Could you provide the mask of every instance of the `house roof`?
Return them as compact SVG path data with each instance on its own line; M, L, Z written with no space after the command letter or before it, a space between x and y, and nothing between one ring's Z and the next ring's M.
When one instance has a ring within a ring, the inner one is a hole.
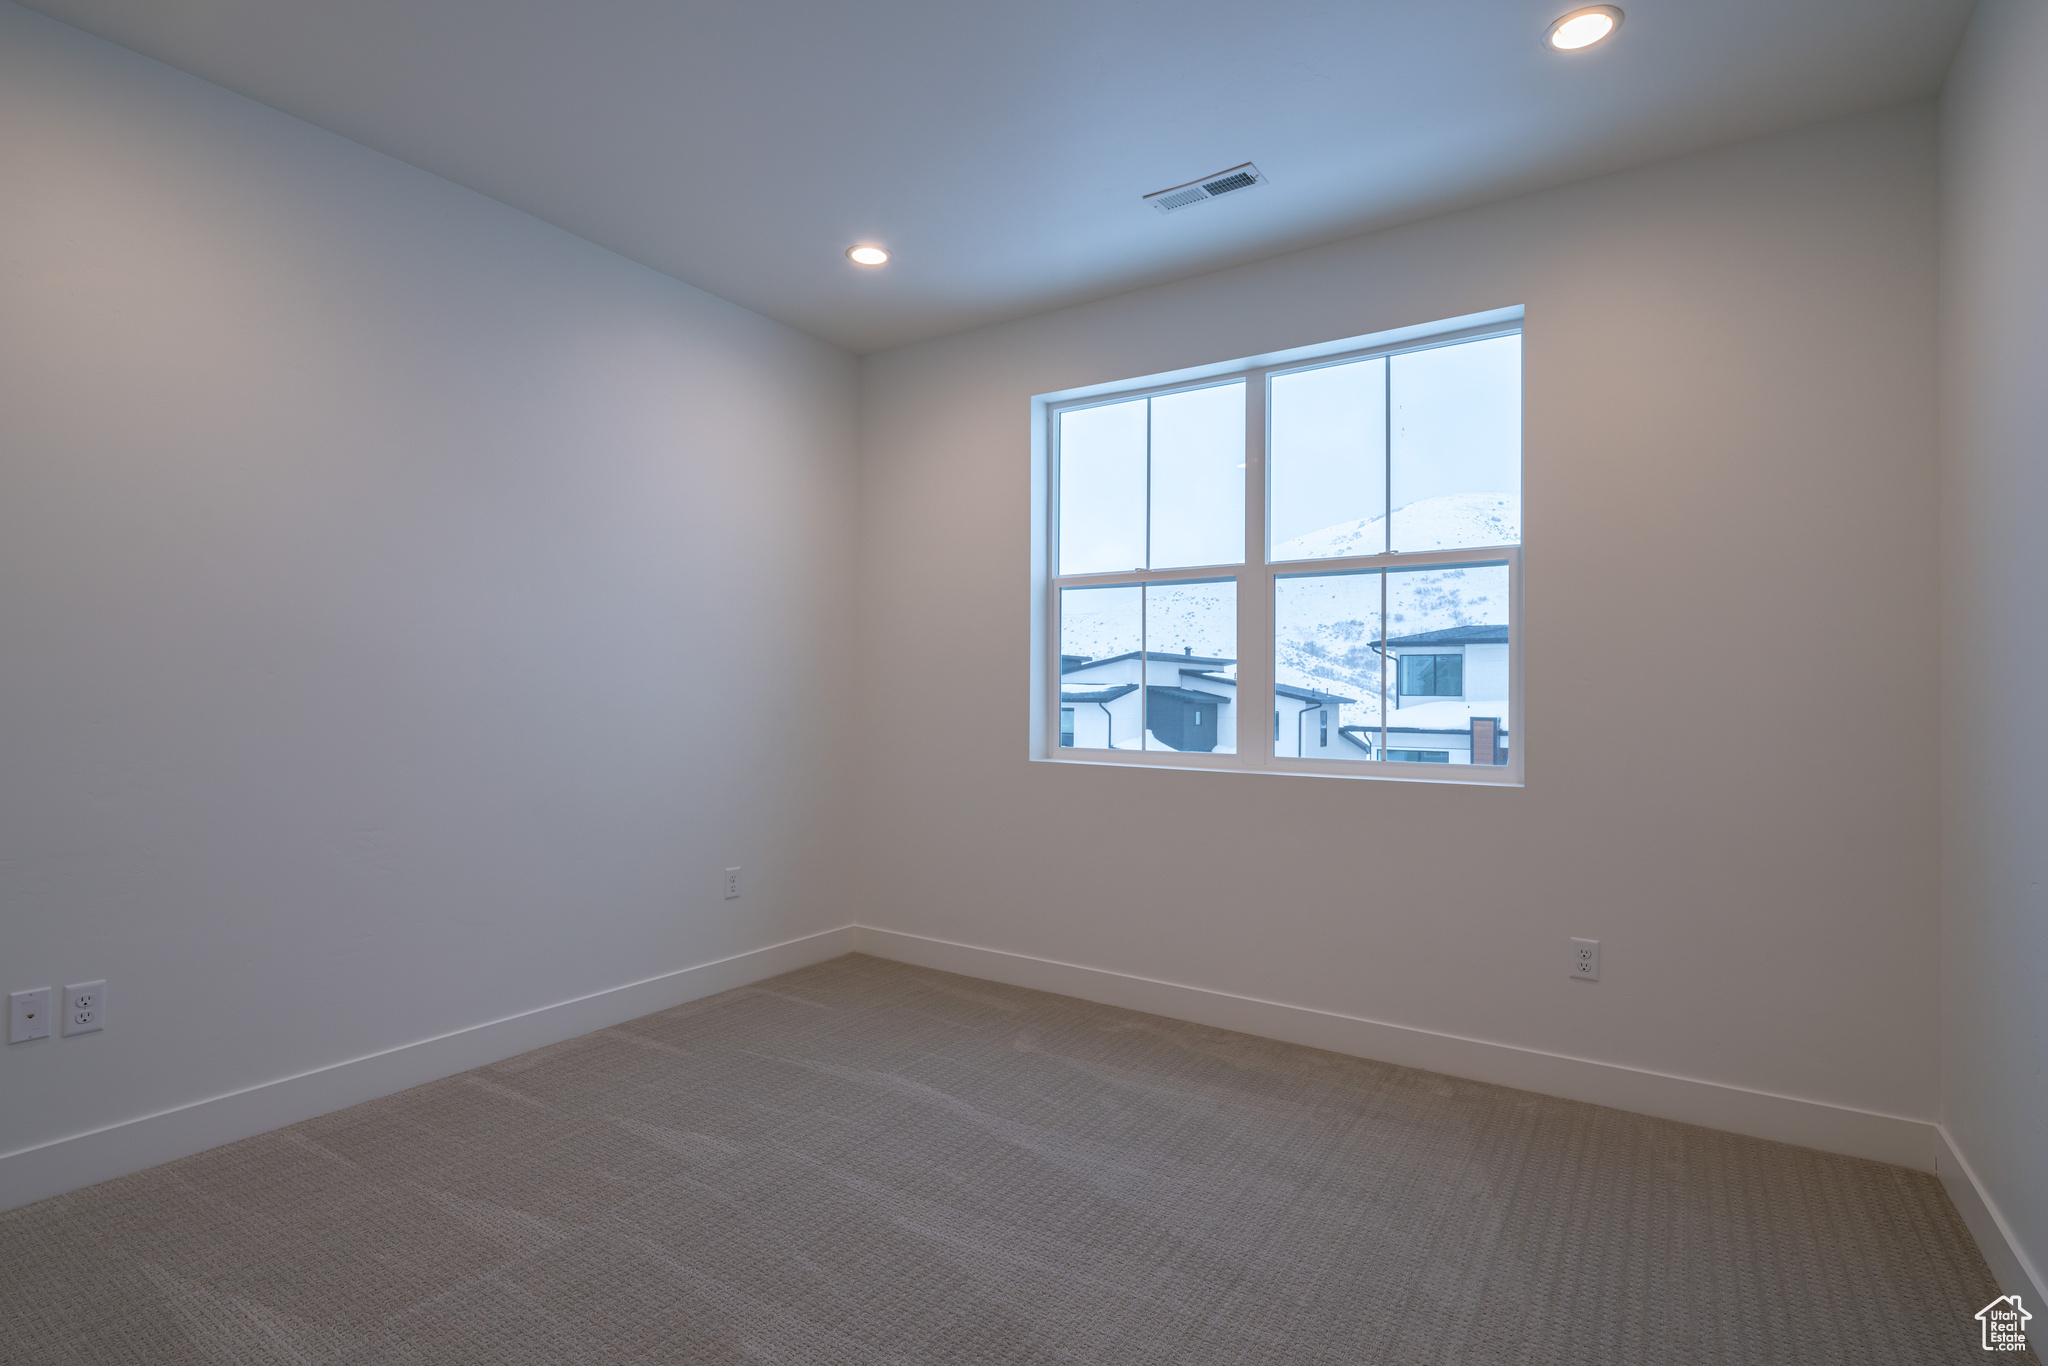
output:
M1509 627L1504 624L1459 626L1394 638L1374 643L1374 647L1444 644L1508 643L1509 639Z
M1143 654L1148 661L1173 662L1210 668L1234 664L1236 659L1196 656L1185 654L1176 655L1166 652L1147 651ZM1062 674L1120 661L1138 658L1140 652L1133 651L1111 656L1083 660L1079 663L1066 663L1074 656L1062 655Z
M1211 702L1221 705L1229 703L1231 699L1218 694L1165 685L1149 685L1148 690L1151 694L1189 702Z
M1356 699L1310 689L1305 689L1283 684L1276 684L1274 690L1277 695L1294 699L1324 704L1354 703ZM1193 678L1234 687L1240 682L1235 677L1191 669L1182 669L1180 674L1184 679Z
M1283 684L1276 684L1274 690L1277 695L1303 701L1323 704L1346 703L1354 703L1356 699L1310 689L1305 689Z
M1237 678L1213 673L1208 670L1236 664L1236 659L1171 654L1162 652L1146 652L1146 659L1157 662L1176 662L1186 666L1179 671L1184 681L1191 678L1234 688L1240 683ZM1302 701L1323 704L1354 703L1355 699L1331 693L1279 684L1273 689L1277 695ZM1139 652L1128 652L1123 654L1071 663L1075 656L1062 655L1062 674L1069 674L1088 668L1136 659ZM1156 693L1188 699L1207 699L1223 702L1231 701L1229 697L1195 690L1164 685L1150 685ZM1084 685L1062 683L1063 696L1074 697L1065 690ZM1126 691L1137 685L1120 685ZM1109 700L1087 697L1080 700Z
M1063 684L1061 690L1061 701L1100 702L1114 700L1135 691L1138 685L1133 682L1092 689L1082 685Z

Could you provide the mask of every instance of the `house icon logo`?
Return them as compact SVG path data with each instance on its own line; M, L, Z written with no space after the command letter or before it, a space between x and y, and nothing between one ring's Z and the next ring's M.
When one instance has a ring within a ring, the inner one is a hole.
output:
M2023 1306L2019 1295L2005 1295L1995 1300L1973 1316L1982 1324L1982 1348L1987 1351L2025 1351L2027 1346L2025 1326L2032 1316Z

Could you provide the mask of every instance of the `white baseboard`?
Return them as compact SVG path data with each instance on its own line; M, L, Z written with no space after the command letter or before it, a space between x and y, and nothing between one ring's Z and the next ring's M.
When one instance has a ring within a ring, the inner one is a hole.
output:
M1440 1033L1331 1012L894 931L860 927L859 948L875 956L1333 1051L1747 1135L1935 1172L1940 1135L1932 1122Z
M0 1211L375 1098L853 951L1334 1051L1942 1174L2002 1284L2012 1275L2040 1295L2041 1288L1959 1154L1934 1123L1402 1026L1348 1015L877 928L846 926L541 1008L0 1155Z
M2020 1295L2036 1306L2036 1314L2044 1312L2038 1306L2048 1305L2048 1280L2032 1262L1945 1125L1939 1129L1938 1171L1943 1184L1978 1245L2002 1293Z
M323 1114L854 951L859 945L858 930L848 926L780 943L297 1074L0 1155L0 1210L8 1209Z

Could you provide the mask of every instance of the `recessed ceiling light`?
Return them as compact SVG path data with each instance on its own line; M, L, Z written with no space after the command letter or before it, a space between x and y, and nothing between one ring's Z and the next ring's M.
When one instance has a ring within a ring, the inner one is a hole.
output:
M1555 20L1545 33L1545 45L1556 51L1579 51L1594 45L1611 35L1621 24L1624 18L1622 10L1615 6L1603 4L1585 7L1571 12Z
M871 245L857 245L847 249L846 256L857 264L865 266L879 266L890 260L890 253L885 249Z

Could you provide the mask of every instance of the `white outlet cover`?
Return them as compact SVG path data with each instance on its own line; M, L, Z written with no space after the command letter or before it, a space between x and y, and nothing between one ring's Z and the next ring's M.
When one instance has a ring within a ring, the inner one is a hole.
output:
M63 1032L66 1037L100 1031L105 1028L107 1009L105 980L66 985L63 990L64 1001Z
M1570 976L1580 980L1597 981L1599 977L1600 940L1571 938Z
M20 1043L49 1037L51 1033L52 1005L52 988L44 987L13 992L9 994L9 1043Z
M734 899L740 896L740 880L742 869L738 867L731 867L724 870L723 885L723 895L725 899Z

